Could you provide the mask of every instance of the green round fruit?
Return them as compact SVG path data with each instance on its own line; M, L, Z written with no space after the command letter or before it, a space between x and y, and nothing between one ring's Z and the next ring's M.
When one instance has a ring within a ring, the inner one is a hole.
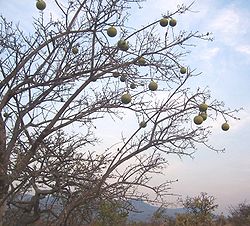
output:
M158 84L156 82L152 81L151 81L148 86L151 91L153 91L157 90L158 86Z
M44 10L46 7L46 3L42 0L37 0L36 5L37 9L42 10Z
M187 70L185 67L181 67L180 69L180 73L183 74L184 74L188 71Z
M130 94L126 93L127 94L123 94L121 97L121 100L123 104L127 104L130 103L132 98L131 98Z
M77 47L73 47L72 49L72 53L75 54L79 53L78 52L78 48Z
M122 75L120 78L121 83L122 82L125 82L127 78L126 79L126 75Z
M7 118L9 115L7 112L4 112L3 116Z
M140 57L137 62L138 62L138 64L142 66L146 64L146 61L144 57Z
M204 122L207 118L207 113L206 112L202 112L199 114L203 119Z
M120 40L119 40L117 44L118 48L124 51L127 51L129 48L128 42L122 39Z
M223 123L221 127L223 131L225 131L229 130L230 127L228 123L224 122L226 123Z
M143 122L140 122L139 126L142 128L144 128L148 125L147 124L145 121L141 121Z
M199 105L199 110L200 112L204 112L208 109L208 105L204 103L203 103Z
M198 125L202 124L203 120L203 117L199 115L197 116L195 116L193 120L196 125Z
M162 27L166 27L168 24L168 19L167 18L163 18L160 20L160 24Z
M113 72L113 77L118 78L120 76L119 72Z
M117 35L117 31L115 27L113 26L112 26L107 29L107 33L109 37L115 37Z
M131 89L135 89L136 88L136 84L135 83L131 83L130 86Z
M169 25L172 27L176 26L177 22L176 20L172 18L169 22Z

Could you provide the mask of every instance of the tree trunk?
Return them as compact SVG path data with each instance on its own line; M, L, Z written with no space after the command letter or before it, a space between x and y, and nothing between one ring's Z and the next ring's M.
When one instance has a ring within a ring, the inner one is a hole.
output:
M3 223L5 211L6 207L5 209L5 205L1 205L0 208L0 226L1 226L5 225Z
M7 179L7 174L8 160L9 162L8 156L6 152L6 136L5 123L0 113L0 226L3 226L4 214L5 216L6 208L6 201L3 201L8 190Z

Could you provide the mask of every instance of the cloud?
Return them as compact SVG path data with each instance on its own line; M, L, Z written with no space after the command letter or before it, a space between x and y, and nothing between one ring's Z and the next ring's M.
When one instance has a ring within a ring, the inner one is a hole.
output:
M210 25L210 29L214 32L216 39L217 40L225 44L226 45L234 47L239 45L239 43L244 43L248 42L248 34L250 26L250 24L249 20L245 20L242 18L249 18L250 14L242 9L236 8L238 7L232 4L222 9L221 8L219 13L217 10L217 12L212 19L213 22Z
M234 35L238 33L240 29L240 16L236 11L236 10L232 8L228 8L221 11L221 13L215 18L214 19L211 28L212 26L215 30L219 30L221 34L227 35L229 34Z
M245 54L250 55L250 45L239 45L241 46L237 46L236 49L238 52Z
M240 112L237 116L239 116L240 120L238 121L232 120L231 125L232 123L233 128L233 132L238 133L236 132L247 131L245 132L249 131L250 119L250 105L249 107L241 111Z
M221 116L223 115L218 115L217 119L215 120L211 120L209 121L209 125L212 126L212 131L214 135L214 140L220 134L224 134L229 133L233 135L234 136L245 133L248 134L250 131L249 131L250 117L250 107L247 107L247 108L238 112L234 113L234 116L240 119L241 120L236 120L232 118L228 117L226 117L230 126L230 130L227 132L222 131L221 128L222 123L226 122L225 121L224 117ZM217 141L216 141L216 142L220 143Z
M208 48L204 50L206 51L202 51L200 57L201 60L210 60L212 59L219 53L220 49L221 48L215 47L213 48Z

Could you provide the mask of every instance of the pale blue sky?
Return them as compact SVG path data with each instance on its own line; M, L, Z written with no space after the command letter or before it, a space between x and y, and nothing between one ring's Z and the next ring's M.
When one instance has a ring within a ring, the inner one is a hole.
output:
M245 200L250 201L250 91L249 87L250 81L250 2L247 0L197 0L193 6L193 11L199 11L199 13L189 13L175 17L178 21L178 28L182 29L197 30L206 32L211 31L214 37L214 42L197 42L197 47L193 49L192 53L185 63L202 72L204 76L202 76L196 80L194 86L199 85L206 86L207 84L212 91L212 96L224 101L226 105L232 108L245 108L237 115L242 119L239 121L230 120L231 129L227 132L221 131L220 126L223 121L220 117L217 122L209 121L213 127L213 134L210 139L211 143L215 146L221 148L226 147L226 152L222 154L218 154L212 151L200 149L195 155L195 159L184 158L181 160L177 158L170 157L170 164L166 171L166 179L179 179L179 182L173 185L173 192L184 196L189 195L196 195L203 191L215 196L220 206L219 211L227 212L226 208L230 205L234 205ZM175 10L177 4L192 2L187 0L180 1L174 0L170 1L162 0L150 0L141 4L144 8L140 10L136 9L132 11L131 20L134 26L139 27L152 21L158 19L169 10ZM32 17L36 17L40 14L34 7L35 1L0 0L0 13L15 21L19 20L25 29L29 29ZM117 135L118 130L114 129L105 138L112 138ZM47 0L48 10L53 10L49 3L51 1ZM158 176L155 180L159 180ZM130 125L129 120L127 125Z
M220 130L220 126L224 119L218 119L217 122L209 121L214 126L213 133L210 139L211 144L219 148L226 147L226 152L222 154L218 154L201 148L195 155L195 159L184 158L181 160L171 158L169 167L166 173L168 177L178 178L179 182L173 185L173 192L184 195L196 195L203 191L215 196L220 206L219 211L227 212L227 207L248 200L250 203L250 91L249 87L250 81L250 2L247 0L238 1L206 0L197 0L193 6L193 11L199 11L199 13L190 13L180 16L176 16L178 22L178 26L182 29L186 29L197 30L205 32L209 31L213 33L214 38L214 42L197 42L197 47L193 49L192 53L187 60L187 64L198 70L203 72L203 76L196 80L194 86L202 84L204 86L208 85L212 92L212 96L224 101L226 105L232 108L238 108L242 107L245 109L239 113L240 121L230 120L231 128L227 133ZM176 4L185 3L189 3L192 1L180 1L148 0L140 14L132 15L141 22L145 19L150 21L150 18L156 19L163 13L176 9Z

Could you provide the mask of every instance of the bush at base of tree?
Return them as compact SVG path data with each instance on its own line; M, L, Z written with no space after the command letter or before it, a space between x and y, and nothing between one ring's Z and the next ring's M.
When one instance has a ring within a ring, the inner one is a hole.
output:
M229 221L235 226L249 226L250 224L250 204L244 203L240 203L238 206L234 207L230 207L230 212Z
M180 201L185 209L187 210L187 213L182 214L178 214L176 218L176 225L194 226L198 225L197 226L201 225L204 226L208 226L212 225L213 221L213 212L217 207L218 209L218 204L215 204L215 197L211 196L204 192L203 191L200 195L193 197L186 197L185 199L181 199Z

